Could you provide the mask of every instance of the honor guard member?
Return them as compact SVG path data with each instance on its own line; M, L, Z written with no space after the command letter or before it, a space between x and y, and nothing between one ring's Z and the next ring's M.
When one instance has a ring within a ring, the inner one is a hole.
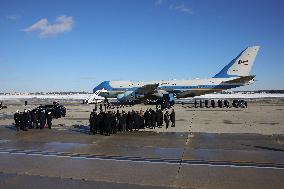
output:
M200 108L203 108L202 100L200 98Z
M194 102L194 107L197 108L197 105L198 103L196 99Z
M50 112L48 112L46 117L48 128L51 129L52 123L52 113Z
M111 113L109 110L105 115L107 116L104 117L105 127L105 134L106 136L110 136L112 124Z
M132 116L130 111L128 111L126 119L126 125L127 123L126 128L126 130L129 131L131 130L132 132L132 128L133 122Z
M212 99L211 102L211 107L215 108L215 100Z
M38 111L39 110L35 109L31 111L32 125L32 127L38 129L39 128L38 123L38 118L39 120L38 115Z
M173 108L172 111L170 115L170 120L172 124L171 127L175 127L175 112Z
M205 107L208 108L209 108L209 102L206 98L205 103Z
M32 126L33 122L32 124L31 110L29 110L31 109L27 110L28 116L28 128L31 129L32 129L33 125Z
M229 108L229 101L228 100L224 100L224 107Z
M218 108L222 108L222 100L218 100L217 104L218 102Z
M170 118L169 113L167 110L166 113L164 115L164 121L166 125L166 130L169 126Z
M25 108L22 119L23 121L23 130L26 131L28 130L29 124L29 114L27 110Z
M150 117L148 109L147 109L144 114L144 119L145 127L149 128L147 127L149 127L150 120L149 122L149 117Z
M44 127L46 123L46 117L45 110L41 110L39 114L40 122L40 129L44 129Z

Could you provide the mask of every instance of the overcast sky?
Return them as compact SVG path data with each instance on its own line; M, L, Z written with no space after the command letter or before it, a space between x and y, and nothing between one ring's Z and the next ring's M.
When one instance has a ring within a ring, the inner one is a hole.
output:
M284 61L284 1L278 0L139 0L88 0L77 1L67 0L49 1L37 0L0 0L0 64L1 68L0 81L0 92L70 91L92 91L95 85L105 80L145 80L207 78L214 76L219 71L245 48L252 45L260 45L261 47L252 71L258 81L253 86L238 89L284 89Z

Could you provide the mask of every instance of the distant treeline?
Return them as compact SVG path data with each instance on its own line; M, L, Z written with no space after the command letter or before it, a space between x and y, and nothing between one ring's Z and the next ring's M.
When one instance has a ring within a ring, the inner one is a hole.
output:
M36 92L26 93L22 93L18 92L20 93L15 92L11 93L0 93L0 95L7 95L22 94L37 95L52 95L56 94L60 95L79 94L93 94L88 92L83 91L81 92Z
M283 94L284 92L284 90L259 90L256 92L260 93L264 93L262 92L267 93L275 93L280 94L278 93Z
M279 94L283 94L284 92L284 90L258 90L254 91L235 91L232 93L264 93Z
M15 93L17 92L9 93L0 93L0 95L8 95L21 94L38 95L55 95L53 94L61 95L65 95L82 94L91 94L93 93L83 91L79 92L70 91L68 92L42 92L26 93ZM224 91L220 93L263 93L280 94L284 94L284 90L258 90L254 91Z

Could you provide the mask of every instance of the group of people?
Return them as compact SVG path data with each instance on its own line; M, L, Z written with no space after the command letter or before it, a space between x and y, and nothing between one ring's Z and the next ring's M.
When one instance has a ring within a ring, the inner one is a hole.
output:
M167 109L164 114L161 109L154 110L150 108L145 111L139 110L141 111L128 111L127 113L123 110L120 112L118 109L117 112L113 111L102 111L101 110L99 114L95 108L92 113L91 111L89 122L90 122L90 129L89 134L98 134L105 135L116 134L117 132L121 132L130 131L148 128L153 129L156 127L162 127L164 122L167 129L171 123L171 127L175 127L175 112L173 108L170 114Z
M247 102L244 100L233 100L232 105L233 106L231 106L229 101L227 99L223 100L217 100L217 103L214 99L210 100L207 99L203 101L203 100L200 99L199 102L196 99L194 102L194 107L197 108L197 107L204 108L202 107L210 108L208 107L217 108L215 107L222 108L228 108L232 107L236 108L247 108Z
M58 118L65 117L66 113L66 108L62 105L61 105L56 101L54 101L53 104L47 105L41 105L34 109L26 109L22 112L21 113L18 109L14 115L14 119L16 128L17 131L21 130L26 131L29 129L42 129L45 127L49 127L47 128L51 129L52 123L53 118L57 119ZM25 106L27 105L27 101L25 101Z
M52 125L52 120L53 116L51 111L47 111L44 109L39 109L35 108L37 109L29 110L26 109L22 112L21 113L18 109L14 115L15 124L16 128L17 131L21 130L26 131L28 131L28 129L42 129L47 125L50 130Z

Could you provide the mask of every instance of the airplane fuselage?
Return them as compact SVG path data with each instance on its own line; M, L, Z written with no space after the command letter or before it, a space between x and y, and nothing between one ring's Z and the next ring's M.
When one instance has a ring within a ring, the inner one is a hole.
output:
M158 90L174 93L177 98L183 98L196 96L209 93L216 92L233 88L239 87L244 85L248 83L233 82L229 82L240 77L232 77L228 78L214 78L204 79L182 80L171 80L149 81L139 81L135 82L131 81L105 81L103 82L95 88L94 87L94 92L98 90L102 90L103 89L108 91L100 93L100 96L108 98L116 98L118 94L121 94L127 91L134 91L138 88L145 86L145 85L158 84L157 91Z

